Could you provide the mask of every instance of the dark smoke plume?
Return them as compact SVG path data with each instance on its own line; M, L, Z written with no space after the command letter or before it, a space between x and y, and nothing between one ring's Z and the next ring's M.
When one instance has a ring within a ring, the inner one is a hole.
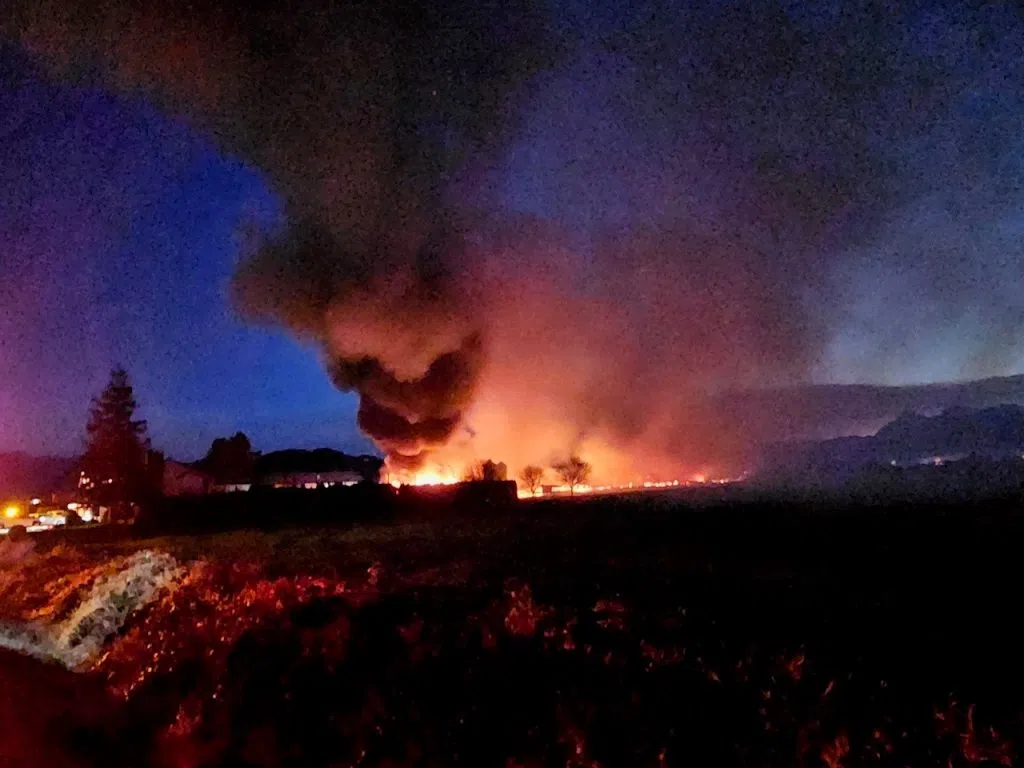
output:
M401 0L397 2L305 2L298 4L158 3L108 2L24 2L8 8L3 31L49 58L66 77L98 76L117 87L142 90L211 135L222 147L261 168L286 204L287 230L258 246L239 270L234 291L241 310L250 318L283 324L322 345L336 384L361 395L360 427L403 466L415 466L430 448L444 443L457 428L474 391L484 352L485 330L470 311L453 275L463 268L461 239L447 211L446 191L469 157L481 161L495 148L532 73L549 64L553 53L543 16L523 0Z
M66 77L101 77L112 86L156 100L262 171L285 203L286 229L256 243L234 281L238 304L249 318L282 325L321 346L337 386L360 393L359 423L401 467L413 467L428 455L466 465L484 456L507 461L512 470L581 453L608 481L737 464L751 439L766 440L837 406L786 397L786 409L730 407L732 390L770 388L811 380L899 383L927 378L1001 374L1019 366L1024 310L1018 283L1024 261L1020 157L1024 156L1024 23L1017 6L944 2L718 3L551 4L552 21L526 0L257 4L243 10L225 2L167 4L116 0L7 0L5 34L44 56Z
M374 439L388 454L391 465L396 468L414 469L421 464L425 453L446 443L461 423L464 411L469 405L477 382L483 345L479 336L473 335L466 339L458 349L438 355L420 378L404 380L397 377L376 358L366 357L356 360L340 358L335 361L331 371L333 380L340 389L359 391L361 398L358 420L360 428Z

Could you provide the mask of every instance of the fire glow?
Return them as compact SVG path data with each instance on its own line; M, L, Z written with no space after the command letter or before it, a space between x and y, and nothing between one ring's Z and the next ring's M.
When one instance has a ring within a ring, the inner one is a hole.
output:
M523 487L521 482L517 482L517 495L519 499L531 499L560 496L625 493L676 489L699 486L724 485L741 481L744 476L712 478L705 472L692 474L688 479L654 480L639 480L621 483L586 483L571 487L563 482L541 485L533 492ZM450 466L429 466L413 472L394 471L389 473L388 483L397 489L403 486L441 486L455 484L467 480L466 472L458 472ZM509 479L514 479L510 472Z
M460 477L449 468L429 467L410 473L396 473L390 480L390 484L396 488L404 485L415 486L426 486L449 485L460 482Z
M615 494L687 488L698 486L724 485L741 481L743 477L707 479L706 475L698 474L687 480L670 480L631 482L623 484L602 484L592 485L588 484L578 485L573 488L566 484L543 486L532 493L526 489L520 488L517 492L518 498L527 499L566 495L609 494Z

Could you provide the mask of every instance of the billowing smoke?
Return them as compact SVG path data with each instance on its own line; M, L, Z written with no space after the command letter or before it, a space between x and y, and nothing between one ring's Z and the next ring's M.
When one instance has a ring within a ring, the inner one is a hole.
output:
M366 259L362 264L352 258L336 238L321 231L317 239L290 229L283 237L263 246L240 268L234 284L239 305L250 317L284 323L296 332L316 341L323 348L329 373L339 389L360 394L359 426L387 455L391 469L410 470L419 467L432 449L444 445L458 428L474 395L484 359L484 328L446 266L462 251L459 235L429 233L402 243L384 241L374 246L385 249L379 256Z
M480 336L472 335L464 340L458 348L437 356L420 377L402 380L383 365L377 357L368 356L358 359L338 357L332 369L333 379L341 389L359 391L361 398L358 420L360 428L374 439L387 452L392 466L410 469L419 467L426 451L446 444L459 426L474 393L480 368L482 349Z
M456 227L447 196L459 173L469 173L494 152L533 73L551 62L554 53L543 17L526 2L402 0L388 4L309 2L299 7L258 4L236 9L230 4L140 4L132 2L15 4L5 30L30 48L43 52L68 76L99 76L119 87L143 91L215 138L219 145L262 168L284 201L288 220L284 232L259 238L236 276L235 295L244 315L283 325L321 345L336 385L360 394L359 425L399 467L416 467L430 449L445 444L462 421L477 384L485 354L487 330L454 277L465 268L463 234Z
M581 451L607 479L741 465L751 436L771 440L778 414L723 407L731 390L837 378L885 381L1004 373L1020 358L1021 301L1013 279L1022 264L1020 206L1024 25L1017 10L910 2L891 12L882 4L688 3L681 12L628 2L614 12L571 5L548 15L529 2L445 0L441 2L257 4L244 12L219 3L167 12L161 3L14 2L6 33L51 59L66 76L93 77L159 100L231 152L260 167L285 203L285 229L256 237L234 281L237 304L249 318L282 325L322 348L337 387L360 395L359 424L401 469L491 457L516 468Z

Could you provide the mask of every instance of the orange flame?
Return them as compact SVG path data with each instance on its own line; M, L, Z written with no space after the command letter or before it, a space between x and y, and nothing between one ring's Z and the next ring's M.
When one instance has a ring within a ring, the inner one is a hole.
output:
M407 473L393 473L390 482L393 486L398 487L402 485L422 486L437 485L447 485L456 483L460 481L460 476L450 467L433 466Z

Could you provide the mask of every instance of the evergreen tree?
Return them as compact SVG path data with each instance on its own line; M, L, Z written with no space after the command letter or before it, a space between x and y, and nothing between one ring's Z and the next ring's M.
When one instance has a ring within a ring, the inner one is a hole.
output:
M90 481L87 487L94 501L100 503L114 503L138 500L147 489L146 465L149 443L146 433L146 422L133 419L137 405L127 373L122 367L112 371L109 383L100 396L94 399L87 426L87 446L83 461L83 470Z
M244 433L239 432L230 438L216 438L206 456L199 464L202 469L211 474L217 483L244 483L251 482L256 456L253 452L250 440Z

